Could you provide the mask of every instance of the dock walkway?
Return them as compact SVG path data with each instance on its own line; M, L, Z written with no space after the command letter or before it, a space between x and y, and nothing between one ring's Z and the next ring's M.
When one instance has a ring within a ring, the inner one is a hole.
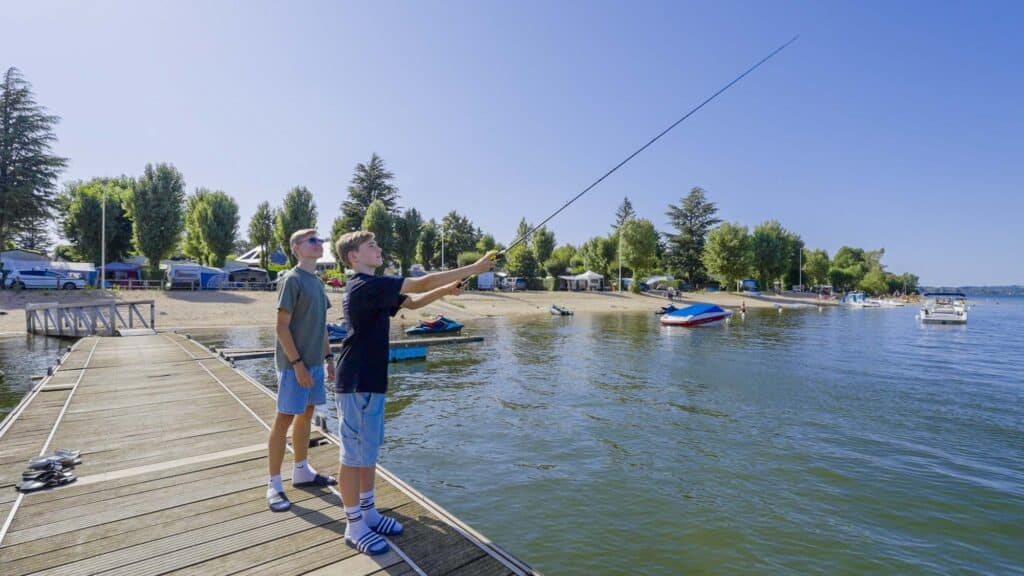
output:
M294 505L289 512L275 514L265 509L266 439L277 406L272 393L199 344L175 333L126 337L90 337L79 340L54 373L36 386L0 426L0 563L2 574L298 574L487 575L536 574L532 569L380 467L376 489L377 505L404 523L405 534L391 539L392 551L376 559L355 552L343 542L344 514L337 491L326 489L298 490L285 483ZM75 470L79 481L61 488L23 495L14 490L28 459L61 447L81 449L83 462ZM319 471L336 469L337 447L333 438L314 432L308 457ZM285 479L290 472L290 458L286 458Z

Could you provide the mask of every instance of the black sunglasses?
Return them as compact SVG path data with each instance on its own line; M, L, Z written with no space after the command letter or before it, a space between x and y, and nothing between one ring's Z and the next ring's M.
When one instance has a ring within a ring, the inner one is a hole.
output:
M306 239L306 240L309 244L318 245L326 243L326 240L324 239L313 236Z

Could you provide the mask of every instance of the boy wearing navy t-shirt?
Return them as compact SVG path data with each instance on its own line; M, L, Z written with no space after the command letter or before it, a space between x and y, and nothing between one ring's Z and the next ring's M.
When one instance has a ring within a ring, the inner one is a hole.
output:
M336 252L357 274L347 282L343 303L344 315L348 323L348 333L342 344L336 374L335 393L342 444L340 452L339 485L348 522L345 533L346 543L360 551L372 555L385 553L391 548L383 536L400 535L403 529L399 522L378 512L374 505L375 468L384 430L384 403L387 390L390 320L399 310L421 308L445 296L459 294L461 282L467 277L492 269L495 253L489 253L474 264L449 271L430 274L417 278L375 276L375 270L383 264L382 250L370 231L344 233L336 242Z

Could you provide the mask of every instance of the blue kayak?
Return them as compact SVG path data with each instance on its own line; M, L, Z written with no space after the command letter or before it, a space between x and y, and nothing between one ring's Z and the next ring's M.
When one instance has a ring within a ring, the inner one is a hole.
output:
M420 321L418 326L407 329L405 334L412 335L423 335L460 332L464 325L443 316L439 316L432 320L424 321Z
M327 326L328 338L330 342L338 342L344 339L347 334L347 330L344 324L338 324L328 323Z

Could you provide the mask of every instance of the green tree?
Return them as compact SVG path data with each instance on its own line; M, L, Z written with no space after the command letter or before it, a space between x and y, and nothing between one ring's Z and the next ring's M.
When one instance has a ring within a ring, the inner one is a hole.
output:
M57 177L67 164L67 159L52 154L51 146L56 140L54 129L60 117L47 114L46 109L36 103L29 83L25 81L18 70L12 67L5 72L0 90L0 247L5 246L14 235L35 229L50 218L56 205Z
M873 266L866 274L859 284L859 289L869 294L878 295L887 293L889 285L887 275L881 266Z
M442 219L442 231L444 238L444 260L443 265L447 268L453 268L457 266L457 257L459 253L474 251L479 238L477 230L468 218L459 214L453 210ZM435 250L440 253L440 237Z
M556 247L551 256L544 264L544 268L547 273L555 279L552 289L557 290L559 286L558 276L571 273L577 258L577 250L572 244L566 244L561 246Z
M440 241L440 232L437 224L435 220L431 219L430 221L422 225L419 239L417 245L417 252L416 257L418 262L427 270L437 270L440 266L439 255L437 251L437 247Z
M770 220L756 226L751 236L751 243L753 255L753 267L757 275L757 280L761 289L770 289L775 281L780 280L789 265L791 256L795 256L791 247L792 235L776 220Z
M73 246L62 244L54 247L53 253L52 255L55 260L71 261L78 258L76 251Z
M598 236L592 238L584 243L580 248L577 254L585 269L601 274L607 278L612 277L611 266L615 258L616 246L605 237Z
M248 236L251 243L261 248L260 261L260 267L268 270L274 241L274 230L275 212L271 207L270 202L265 201L258 204L255 212L250 221L248 229Z
M629 267L633 273L633 281L630 286L631 291L639 293L641 276L652 269L657 261L657 248L658 234L653 224L648 219L638 219L634 218L623 223L618 232L622 235L621 242L621 257L623 264Z
M343 233L351 231L360 230L369 206L376 200L380 200L384 205L388 213L394 216L397 212L397 200L400 192L392 183L395 175L386 169L384 161L374 152L367 164L360 163L356 165L350 185L347 190L349 198L343 202L341 206L342 215L339 227Z
M541 227L533 233L530 240L534 254L535 261L538 263L546 262L551 256L556 244L556 240L554 232L545 227Z
M422 215L414 208L409 208L400 216L394 217L394 254L400 263L402 276L409 276L409 268L413 265L423 224Z
M493 235L489 234L480 234L476 246L476 251L482 254L486 254L487 252L496 248L497 244Z
M138 181L127 205L129 218L133 220L133 238L136 249L149 260L151 277L156 278L160 275L159 265L161 260L168 256L177 245L184 225L185 203L185 184L181 174L173 165L161 163L156 165L147 164L142 177Z
M805 247L802 238L797 234L790 232L788 236L788 258L784 273L785 275L784 287L797 285L802 281L806 283L807 279L802 279L802 255Z
M305 186L296 186L286 194L281 209L277 211L275 226L275 239L279 246L288 257L289 266L297 266L297 259L292 252L289 245L291 236L295 231L308 228L316 228L318 212L311 192Z
M393 247L392 240L393 218L382 201L376 199L370 205L366 212L361 229L374 233L376 241L383 253L383 264L376 270L379 275L392 259L392 253Z
M206 188L197 188L194 193L186 198L186 206L184 220L184 237L181 243L180 249L183 254L195 262L206 264L206 249L203 243L200 225L198 217L201 206L209 192Z
M890 293L897 292L904 294L914 293L918 291L919 277L910 273L905 273L898 275L889 275L888 282L889 283L888 290Z
M51 243L47 229L48 221L43 218L32 218L24 221L23 224L13 237L13 245L25 249L45 252Z
M710 231L707 238L703 260L706 269L723 283L729 290L734 289L738 280L742 279L750 273L752 259L751 238L747 227L741 224L725 222Z
M803 265L805 281L813 285L821 285L829 283L828 273L831 265L827 251L822 249L814 250L808 250L804 249Z
M203 252L204 263L218 268L224 265L226 257L232 250L238 233L239 217L237 203L232 197L221 191L214 191L205 193L196 215Z
M635 218L636 214L632 204L628 197L624 197L623 201L620 205L616 212L615 221L613 225L613 230L619 230L621 226L631 219Z
M678 206L670 204L666 213L676 233L667 235L668 240L665 259L669 269L677 278L686 279L693 287L702 287L707 279L707 273L703 259L707 235L721 220L716 217L717 209L716 205L706 199L706 191L699 187L694 187Z
M505 257L508 274L515 277L533 278L537 276L538 272L538 263L533 249L529 244L529 240L526 240L506 252ZM516 238L522 238L533 227L523 218L520 222L516 234Z
M132 195L131 180L127 178L117 179L94 179L88 182L76 181L66 184L64 192L58 198L59 223L62 234L71 244L76 257L88 262L101 263L101 245L103 238L103 209L104 186L106 190L106 262L119 261L132 251L132 220L127 216L125 205Z
M464 252L459 254L457 258L457 265L460 267L466 266L472 264L476 262L483 257L483 254L477 251L472 251L468 252Z
M876 267L881 267L881 259L884 254L884 249L869 251L859 248L842 246L833 257L829 274L833 285L837 290L844 291L853 290L859 286L869 271Z

